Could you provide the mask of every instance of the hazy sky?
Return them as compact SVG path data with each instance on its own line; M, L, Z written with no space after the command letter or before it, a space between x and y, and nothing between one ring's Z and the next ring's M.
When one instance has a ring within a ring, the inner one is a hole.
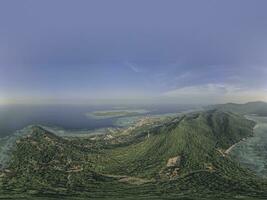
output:
M197 0L193 1L187 0L158 0L112 0L108 1L100 0L47 0L43 1L35 0L0 0L0 103L55 102L89 102L93 99L149 100L165 102L192 103L219 103L228 101L241 102L256 100L267 100L267 1L263 0L222 0Z

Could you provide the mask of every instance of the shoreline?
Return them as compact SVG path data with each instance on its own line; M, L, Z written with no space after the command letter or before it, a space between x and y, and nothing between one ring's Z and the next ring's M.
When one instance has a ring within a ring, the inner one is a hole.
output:
M246 137L244 138L243 138L239 141L236 143L232 145L227 149L223 152L227 155L228 155L235 146L242 142L243 142L248 138L250 137ZM255 125L253 128L253 133L251 137L255 136L254 135L254 132L256 128L258 128L259 125L258 122L257 122L253 120L256 124Z
M224 153L228 155L235 146L239 143L245 140L243 140L242 138L242 140L234 144L227 149L226 149Z

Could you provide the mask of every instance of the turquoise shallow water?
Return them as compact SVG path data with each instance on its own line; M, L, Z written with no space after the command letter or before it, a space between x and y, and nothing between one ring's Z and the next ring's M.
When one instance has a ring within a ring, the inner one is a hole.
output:
M266 178L267 178L267 117L248 116L249 119L253 120L258 123L257 124L254 129L254 136L246 139L245 141L242 141L235 146L230 153L231 157L232 157L240 162L240 164L254 171L260 176Z

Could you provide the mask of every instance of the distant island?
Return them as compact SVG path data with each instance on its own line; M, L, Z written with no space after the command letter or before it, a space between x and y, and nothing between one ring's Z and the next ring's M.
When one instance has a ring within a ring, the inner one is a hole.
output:
M124 117L135 116L137 115L149 113L149 111L147 110L141 109L138 109L134 110L113 110L97 111L86 113L85 115L90 118L101 119L113 118L118 117Z

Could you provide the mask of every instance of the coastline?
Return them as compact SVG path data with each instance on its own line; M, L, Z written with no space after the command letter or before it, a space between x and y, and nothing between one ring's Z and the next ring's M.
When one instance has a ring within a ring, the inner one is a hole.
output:
M242 140L234 144L227 149L226 149L224 153L228 155L235 146L241 142L244 141L243 138Z
M243 138L239 141L236 143L232 145L227 149L223 152L227 155L228 155L234 147L238 145L240 143L245 141L248 137L244 137L246 138ZM253 120L256 124L255 125L253 128L253 135L250 137L253 137L255 129L258 128L259 125L258 122L257 122ZM249 120L251 120L250 118Z

